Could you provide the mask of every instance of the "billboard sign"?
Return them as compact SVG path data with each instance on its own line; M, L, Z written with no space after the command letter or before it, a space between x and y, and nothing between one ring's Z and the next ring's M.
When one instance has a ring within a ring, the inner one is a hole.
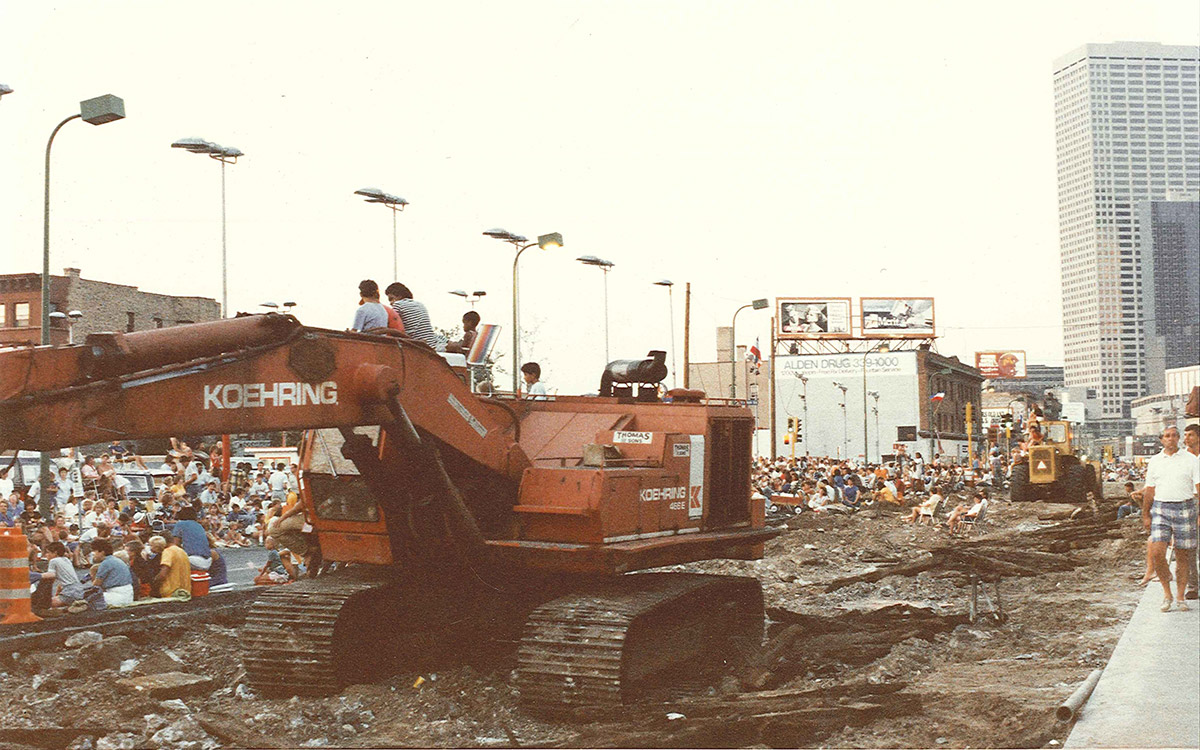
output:
M861 336L866 337L899 338L926 338L934 336L934 298L901 298L897 297L875 298L864 297L860 299L861 313Z
M851 298L776 298L778 328L776 338L784 339L848 338L852 335L851 324Z
M1026 353L1022 350L1011 350L1009 351L984 351L975 353L975 366L984 378L989 379L1008 378L1026 378Z

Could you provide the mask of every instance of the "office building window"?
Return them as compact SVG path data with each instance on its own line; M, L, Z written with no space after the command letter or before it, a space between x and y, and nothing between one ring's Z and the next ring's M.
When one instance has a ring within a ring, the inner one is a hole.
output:
M131 332L135 331L135 312L127 312L127 320L126 331Z
M30 324L30 303L26 302L19 302L14 304L14 320L13 325L16 327L28 327Z

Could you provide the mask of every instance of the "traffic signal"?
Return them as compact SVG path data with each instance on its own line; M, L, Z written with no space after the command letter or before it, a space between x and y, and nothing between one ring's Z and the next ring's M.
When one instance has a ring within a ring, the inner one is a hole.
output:
M789 417L787 419L787 429L784 438L785 445L794 441L798 442L801 438L800 434L801 424L801 419L797 417Z
M972 424L973 406L973 402L968 402L965 406L965 422L968 424Z

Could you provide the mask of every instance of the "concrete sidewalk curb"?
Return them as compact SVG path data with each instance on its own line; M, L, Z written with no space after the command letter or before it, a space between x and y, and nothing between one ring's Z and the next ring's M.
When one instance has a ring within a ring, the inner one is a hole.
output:
M1148 586L1089 701L1083 706L1063 748L1105 748L1128 747L1157 748L1200 748L1200 608L1194 600L1187 603L1191 611L1162 613L1159 608L1163 598L1161 586L1156 582Z

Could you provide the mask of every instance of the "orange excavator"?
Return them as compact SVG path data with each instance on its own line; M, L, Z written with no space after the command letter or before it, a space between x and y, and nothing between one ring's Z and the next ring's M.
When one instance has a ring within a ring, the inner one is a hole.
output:
M339 564L315 579L267 589L253 604L242 631L243 661L251 685L267 693L324 694L416 663L436 640L460 637L515 644L517 683L526 705L544 709L619 704L651 679L683 666L730 657L761 642L765 614L760 584L745 577L638 571L715 558L757 559L775 532L765 527L763 503L749 494L753 415L744 405L682 390L661 398L655 388L667 374L662 354L610 363L601 376L600 395L521 400L472 392L464 366L404 336L336 331L303 326L290 316L272 313L142 332L90 334L82 345L0 350L0 449L47 450L123 439L304 429L300 483L322 558Z

